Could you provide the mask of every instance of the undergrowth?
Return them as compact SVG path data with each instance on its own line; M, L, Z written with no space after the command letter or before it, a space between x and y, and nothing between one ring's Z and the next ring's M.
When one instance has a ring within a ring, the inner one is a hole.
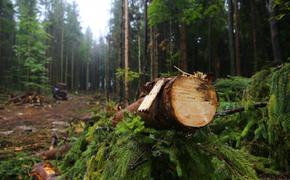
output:
M73 142L73 147L61 163L62 178L67 179L166 179L258 179L262 177L276 178L281 177L288 178L290 143L289 133L290 109L289 101L290 97L290 65L286 63L283 67L264 70L256 74L250 79L238 77L220 80L215 85L220 97L220 105L219 110L224 110L244 106L246 111L238 114L222 117L217 117L208 127L187 131L165 130L157 130L144 126L144 122L139 117L127 114L124 120L118 124L116 128L112 127L109 115L102 111L97 112L98 118L94 125L87 127L81 136ZM252 107L255 102L268 102L267 107L258 109Z
M8 159L2 159L0 162L0 179L6 180L11 179L32 179L29 175L33 166L36 164L34 163L40 162L40 159L37 158L31 155L29 155L25 153L17 153L12 157L11 157Z

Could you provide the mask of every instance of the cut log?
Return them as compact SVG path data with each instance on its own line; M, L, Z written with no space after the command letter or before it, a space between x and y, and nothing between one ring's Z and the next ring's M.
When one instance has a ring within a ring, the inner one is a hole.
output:
M160 88L161 83L157 84L158 88L154 88L151 83L147 83L152 87L150 93L146 96L138 100L123 110L117 112L113 119L113 124L115 125L122 120L126 111L128 112L135 113L140 116L144 120L146 125L151 127L165 129L183 127L202 127L210 123L213 119L217 109L217 95L215 90L204 74L196 74L198 75L186 76L179 76L171 78L164 78L162 87ZM145 98L157 92L155 90L161 88L152 103L149 103L150 107L147 107L146 99L153 100L150 98ZM145 104L147 108L139 108L143 111L137 111L141 104ZM155 81L160 83L160 79Z
M20 105L25 104L32 104L36 106L42 106L44 100L44 96L40 96L38 93L34 92L27 92L21 95L15 96L12 94L11 93L8 100L8 104Z
M37 180L56 180L58 175L59 175L59 171L54 167L53 166L50 162L43 162L36 164L33 169L31 173L30 172L30 176Z

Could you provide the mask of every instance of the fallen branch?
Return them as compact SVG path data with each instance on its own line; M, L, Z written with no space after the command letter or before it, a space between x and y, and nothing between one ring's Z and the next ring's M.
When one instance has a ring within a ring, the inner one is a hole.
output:
M193 75L191 74L190 74L182 70L176 66L173 67L176 69L184 75L191 76Z
M217 112L215 115L215 117L222 117L224 116L233 114L245 111L245 108L244 107L240 107L240 108L233 109L220 112ZM263 108L261 107L266 107L267 103L265 102L258 102L260 103L255 103L253 106L254 109Z

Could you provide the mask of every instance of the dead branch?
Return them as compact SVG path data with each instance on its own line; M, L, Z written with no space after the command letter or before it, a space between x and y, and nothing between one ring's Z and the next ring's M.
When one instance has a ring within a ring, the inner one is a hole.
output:
M233 109L220 112L217 112L215 115L215 117L221 117L237 113L245 111L245 108L244 107L240 107L240 108ZM257 102L259 103L255 103L253 106L254 109L263 108L261 107L266 107L267 105L267 103L265 102Z

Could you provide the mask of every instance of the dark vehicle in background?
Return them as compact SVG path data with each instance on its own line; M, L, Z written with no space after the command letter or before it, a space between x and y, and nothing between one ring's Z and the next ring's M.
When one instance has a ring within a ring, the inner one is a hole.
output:
M64 83L57 83L57 84L53 86L52 90L53 98L56 100L66 100L68 99L67 94L68 94L66 88L67 90L67 85Z

